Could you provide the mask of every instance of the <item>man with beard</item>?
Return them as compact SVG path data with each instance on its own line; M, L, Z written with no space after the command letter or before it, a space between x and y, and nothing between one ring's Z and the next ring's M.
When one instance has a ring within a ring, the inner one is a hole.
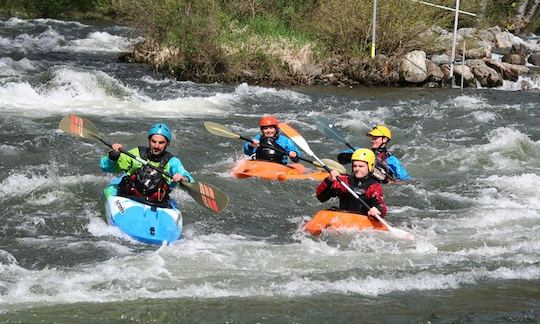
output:
M122 144L116 143L112 144L112 150L100 159L100 166L103 171L114 173L124 172L126 174L123 178L119 185L119 194L125 196L142 198L150 202L156 202L160 203L168 201L171 189L175 187L177 182L183 181L188 182L194 182L193 178L190 174L183 166L180 160L166 150L172 139L172 134L168 126L162 123L159 123L152 126L148 132L148 147L140 146L129 150L130 153L146 161L153 166L158 168L166 173L171 174L172 178L167 177L148 166L142 164L136 160L119 151L123 148Z

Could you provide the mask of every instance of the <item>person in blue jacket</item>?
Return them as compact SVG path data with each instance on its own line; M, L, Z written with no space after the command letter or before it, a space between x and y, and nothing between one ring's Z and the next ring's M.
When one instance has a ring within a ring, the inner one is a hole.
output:
M277 118L273 116L265 116L260 120L259 125L261 130L260 134L255 135L252 142L246 142L243 147L243 153L250 156L254 155L256 160L261 160L279 163L286 165L289 157L294 162L298 162L301 155L300 151L292 140L285 136L280 134L278 126L279 122Z
M387 150L387 146L392 136L390 129L383 125L377 125L370 131L366 135L371 137L371 147L381 165L380 166L386 174L390 176L388 180L409 180L413 179L409 175L406 169L398 158Z
M408 172L399 159L391 153L387 151L387 146L392 137L392 134L389 128L383 125L377 125L370 131L365 134L371 137L371 148L377 158L375 169L373 176L383 183L394 182L401 180L412 180ZM348 149L338 154L338 161L343 164L350 163L350 156L354 150Z
M147 161L154 166L173 176L170 178L163 175L155 170L120 152L123 147L122 144L116 143L112 144L112 150L100 159L100 166L103 171L113 173L118 173L123 172L125 175L119 185L119 194L128 196L141 197L150 202L166 202L169 198L170 190L175 187L177 182L183 181L188 182L194 182L194 178L191 175L184 167L179 159L166 150L172 139L172 134L168 126L162 123L159 123L152 126L148 132L148 147L140 146L129 150L130 153Z

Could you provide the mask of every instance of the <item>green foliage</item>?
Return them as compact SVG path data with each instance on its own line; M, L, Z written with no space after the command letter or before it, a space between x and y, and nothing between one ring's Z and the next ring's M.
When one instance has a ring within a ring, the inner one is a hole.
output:
M369 49L372 41L372 1L342 0L327 0L322 2L312 13L311 18L306 20L304 26L305 30L310 30L314 32L317 38L322 40L336 54L357 57L366 57L370 53ZM418 44L417 35L432 25L444 24L447 20L440 10L410 1L397 0L378 1L376 32L376 44L378 53L389 54L398 54L413 48Z
M103 18L107 15L111 15L111 0L2 0L0 3L0 13L8 15L18 15L24 17L59 18L65 18L72 17L81 18L98 17Z

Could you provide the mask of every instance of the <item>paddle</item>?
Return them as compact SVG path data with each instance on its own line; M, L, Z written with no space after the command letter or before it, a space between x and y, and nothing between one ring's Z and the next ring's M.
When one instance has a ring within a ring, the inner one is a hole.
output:
M321 116L316 118L315 123L318 130L326 136L340 142L344 143L348 147L354 151L356 148L346 140L345 136L328 120ZM387 166L383 163L377 159L377 166L375 175L378 179L383 180L387 179L390 182L396 182L397 180L389 171ZM352 153L343 152L338 154L338 162L344 164L350 163L351 159Z
M216 213L223 211L228 205L229 199L227 195L216 187L207 183L197 182L190 182L180 181L179 183L198 204ZM96 140L111 148L113 146L101 137L97 128L92 122L85 118L71 114L62 118L59 125L61 130L72 135L85 139ZM121 148L120 152L157 171L167 177L172 178L172 175L148 163L148 161L142 159Z
M235 139L240 139L252 143L253 139L245 137L239 134L235 133L227 127L221 124L208 121L204 123L205 128L212 134L228 138ZM337 162L329 159L322 159L328 167L339 172L343 174L347 172L344 166ZM305 161L314 165L320 168L324 167L319 162L304 158L298 157L301 160ZM279 152L288 155L288 152L276 148L272 148Z
M331 170L319 159L311 149L305 139L295 130L290 126L284 123L280 123L279 128L304 151L313 158L321 164L326 171L330 173ZM383 218L378 215L375 215L378 221L387 227L388 231L400 239L413 240L415 239L413 234L400 229L397 229L389 225ZM338 177L337 179L343 187L345 187L350 194L355 198L361 202L366 208L370 209L371 207L362 199L345 183Z

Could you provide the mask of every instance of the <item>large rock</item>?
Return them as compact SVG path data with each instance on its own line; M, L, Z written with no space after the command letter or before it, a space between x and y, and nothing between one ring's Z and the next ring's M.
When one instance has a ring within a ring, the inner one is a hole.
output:
M450 56L444 53L442 54L436 54L431 56L430 60L434 63L438 65L446 64L450 64Z
M486 65L496 70L500 74L501 74L504 80L517 81L519 76L521 75L530 74L530 69L525 66L521 65L516 65L502 62L490 59L483 59Z
M470 68L466 65L462 65L460 64L454 66L454 74L456 81L457 84L461 83L460 82L461 77L463 76L464 84L466 87L476 86L474 74L472 73Z
M530 55L527 60L530 64L537 66L540 66L540 53L534 53Z
M428 75L426 63L426 55L424 51L413 51L406 54L402 60L400 66L400 79L410 83L422 83L427 79Z
M503 85L503 80L501 75L494 69L487 66L484 61L479 59L473 60L467 60L466 63L469 67L471 71L479 82L482 87L497 87Z
M478 48L474 48L469 50L466 50L465 54L465 58L468 59L474 59L491 58L491 52L490 48L482 47Z
M505 49L510 50L514 47L518 47L522 44L524 43L522 39L514 35L507 31L501 31L503 32L494 33L496 41L497 47L501 49Z
M443 80L444 78L444 74L439 66L430 60L427 59L426 62L427 72L428 76L426 81L431 82L439 82Z
M502 62L519 65L525 65L526 63L525 57L523 55L511 53L506 53L508 54L504 54L501 60Z

